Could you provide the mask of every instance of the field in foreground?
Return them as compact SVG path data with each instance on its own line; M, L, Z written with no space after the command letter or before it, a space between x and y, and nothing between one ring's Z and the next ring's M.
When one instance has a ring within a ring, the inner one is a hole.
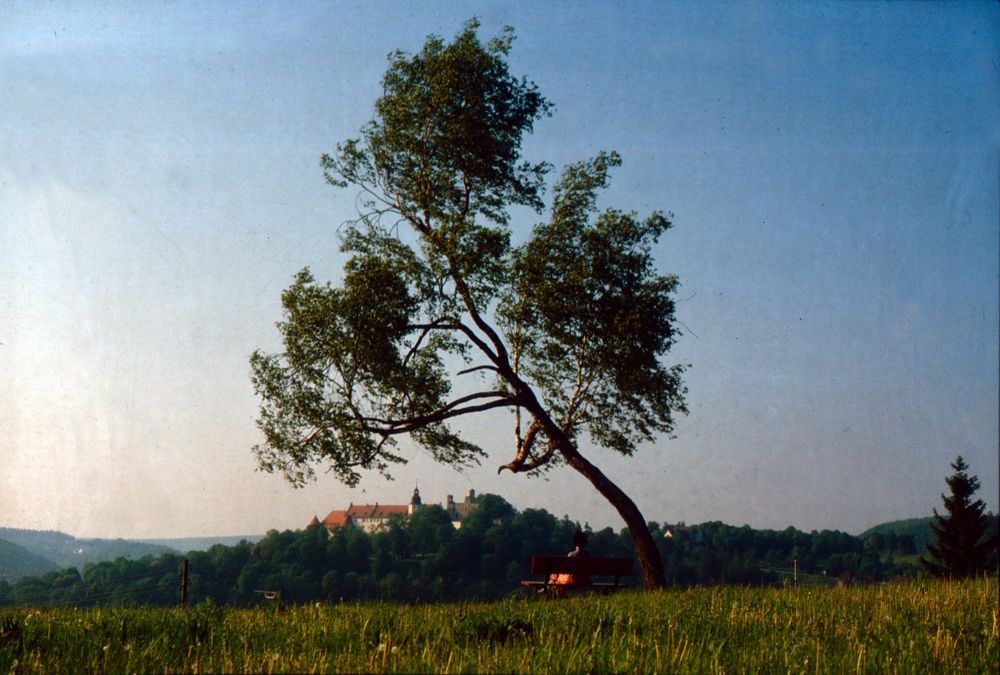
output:
M204 605L188 609L0 609L0 673L43 672L743 672L994 672L998 661L998 585L995 579L952 583L941 582L841 589L799 589L705 588L644 594L633 592L610 597L581 597L557 601L513 600L498 603L409 606L375 604L254 609L225 609Z

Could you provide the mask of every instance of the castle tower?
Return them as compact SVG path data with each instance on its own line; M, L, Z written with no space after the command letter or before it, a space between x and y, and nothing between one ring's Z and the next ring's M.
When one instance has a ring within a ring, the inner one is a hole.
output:
M422 501L420 497L418 488L416 486L414 492L409 503L407 511L408 514L411 515L417 510L422 507Z

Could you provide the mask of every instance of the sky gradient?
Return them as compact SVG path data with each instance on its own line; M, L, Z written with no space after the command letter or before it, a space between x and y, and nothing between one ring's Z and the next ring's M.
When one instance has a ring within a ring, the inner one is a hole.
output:
M681 277L677 315L684 333L668 360L688 364L689 410L675 433L625 459L588 446L588 456L634 498L648 520L860 531L879 522L931 514L955 456L961 453L982 482L981 497L997 512L1000 117L1000 12L996 3L531 3L527 2L347 3L0 3L0 361L0 526L61 530L78 536L153 537L246 534L304 526L313 515L360 502L405 503L417 481L426 504L473 489L501 494L518 508L539 507L601 527L622 523L598 494L567 468L542 481L495 471L511 454L511 421L500 414L462 422L463 430L493 453L480 469L458 473L418 454L388 482L370 475L353 491L325 475L301 491L256 470L250 449L259 439L247 358L255 348L279 349L280 293L307 264L320 280L341 278L336 226L354 214L354 194L325 185L318 158L369 120L389 51L418 51L429 32L451 38L472 15L480 17L484 39L510 24L517 34L510 60L513 72L533 79L556 108L525 143L524 155L560 166L612 148L624 157L601 206L673 212L675 225L655 249L660 269ZM540 216L518 210L511 223L521 239Z

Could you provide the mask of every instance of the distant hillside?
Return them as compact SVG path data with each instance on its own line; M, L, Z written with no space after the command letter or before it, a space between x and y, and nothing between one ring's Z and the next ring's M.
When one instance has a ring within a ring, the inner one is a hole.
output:
M181 553L186 553L190 551L206 551L214 545L219 544L225 546L234 546L244 539L253 544L264 538L263 534L258 535L229 536L207 537L172 538L162 539L149 539L135 540L140 542L167 547Z
M62 532L50 531L40 531L10 528L0 528L0 539L16 544L33 554L49 561L58 569L73 567L82 568L86 564L113 560L120 557L135 559L148 555L156 557L174 551L168 547L121 539L78 539Z
M35 554L23 547L9 541L0 539L0 580L11 582L25 576L38 576L58 569L57 565L51 561Z
M870 528L861 534L859 538L863 540L876 535L899 535L912 537L918 554L923 554L926 544L933 542L933 532L929 525L933 521L933 517L923 517L900 520L883 523Z

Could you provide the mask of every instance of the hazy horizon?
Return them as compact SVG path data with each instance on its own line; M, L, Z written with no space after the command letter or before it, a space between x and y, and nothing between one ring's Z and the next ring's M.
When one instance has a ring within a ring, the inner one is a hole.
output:
M253 349L279 350L280 294L305 265L322 281L342 278L336 228L354 214L354 193L325 184L318 160L369 120L391 50L418 51L430 32L451 39L469 17L479 16L483 40L513 26L512 72L532 79L556 107L525 142L524 158L562 166L614 148L624 158L599 206L674 213L674 226L654 250L660 270L680 276L677 310L682 336L667 360L689 364L689 416L679 418L675 433L625 459L585 444L584 453L635 500L647 520L860 532L875 524L939 512L951 461L960 453L983 484L977 495L998 512L1000 412L1000 7L987 2L455 3L412 4L320 2L90 4L7 2L0 5L0 72L7 87L0 115L0 526L62 531L80 538L164 539L255 534L303 527L311 517L355 503L405 503L417 483L427 504L474 490L499 494L519 509L534 507L618 531L623 523L594 489L566 467L542 481L495 471L512 454L512 420L503 414L463 420L462 431L492 453L480 468L459 474L402 444L412 463L395 468L393 483L368 474L353 491L325 474L301 491L256 470L250 448L260 440L248 360ZM511 221L515 239L546 216L516 210Z
M164 537L156 536L127 537L111 536L81 536L69 531L47 529L23 528L0 524L0 530L5 528L44 533L50 532L68 535L77 540L122 540L165 545L169 542L205 540L225 540L250 537L261 538L267 535L269 531L302 530L308 526L308 521L297 526L293 525L283 528L270 528L262 531L214 534L189 535L179 534ZM922 518L930 518L931 514L877 522L864 530L850 531L840 528L818 528L798 527L794 528L807 533L823 529L838 530L854 536L858 536L872 527L884 524ZM682 524L687 527L701 525L711 522L720 522L735 527L742 527L747 523L741 523L710 520L708 521L655 521L662 525L675 525ZM605 525L596 525L579 520L581 525L589 525L594 532L610 525L616 533L626 529L623 523L609 523ZM754 527L755 530L769 530L782 531L791 525L783 527ZM550 514L558 517L569 516L571 520L578 521L572 514ZM343 510L348 505L344 505L330 510ZM326 514L316 513L321 520ZM387 501L379 503L387 504L396 503ZM519 511L524 510L512 504ZM432 505L444 506L436 503Z

